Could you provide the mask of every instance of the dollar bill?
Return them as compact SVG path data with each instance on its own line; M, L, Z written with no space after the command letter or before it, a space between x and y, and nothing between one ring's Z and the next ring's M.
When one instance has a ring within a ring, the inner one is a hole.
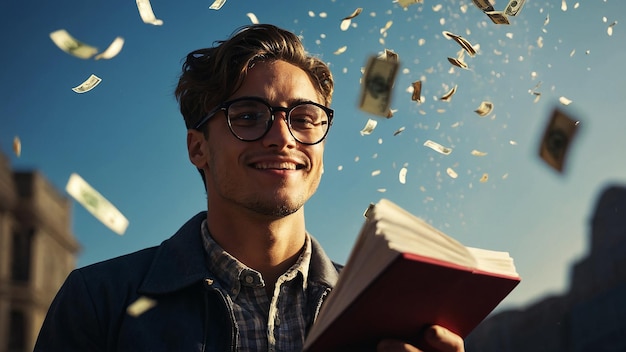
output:
M94 57L95 60L104 59L110 59L118 55L119 53L122 49L124 44L124 40L123 38L118 36L114 40L105 51L99 54Z
M405 129L404 125L403 127L398 128L395 132L394 130L393 136L396 136L402 133Z
M419 80L412 83L413 90L412 95L411 97L412 101L421 102L421 96L422 84L421 80Z
M380 57L390 61L397 62L399 62L399 58L398 54L393 51L389 49L385 49L385 50L381 56Z
M372 55L368 60L364 73L364 77L361 84L361 96L359 106L361 110L369 113L387 118L391 117L390 110L390 106L392 98L392 93L394 84L399 66L399 61L395 60L390 60Z
M215 0L212 5L210 5L209 9L215 10L219 10L225 4L226 0Z
M252 24L258 24L260 23L256 15L255 14L250 12L251 13L247 13L246 15L250 20Z
M474 149L474 150L471 151L471 155L476 156L483 157L481 156L485 156L488 154L485 152L479 151Z
M21 155L21 141L19 137L17 136L15 136L13 140L13 150L15 155L19 158Z
M336 55L339 55L344 53L347 49L347 46L343 46L339 48L332 54Z
M446 172L451 178L456 179L458 176L457 172L453 169L449 167L446 170Z
M508 16L516 16L519 12L523 6L525 2L525 0L510 0L505 9L504 13Z
M67 193L72 197L100 221L110 229L119 235L123 235L127 228L129 223L126 217L112 204L96 190L85 181L82 177L75 173L72 173L66 186Z
M364 9L360 8L358 8L351 14L343 18L340 25L340 29L345 32L350 27L352 19L359 15L362 11Z
M481 10L484 12L493 11L495 10L489 1L490 0L472 0L475 5Z
M137 7L141 18L144 23L151 24L156 26L160 26L164 23L161 19L157 19L154 13L151 5L150 0L136 0Z
M393 2L398 4L405 9L409 6L414 4L423 3L423 0L394 0Z
M560 96L562 97L559 97L559 101L561 104L566 106L572 103L572 100L571 100L564 96Z
M402 167L399 172L398 178L399 176L399 181L401 184L405 184L406 182L406 176L408 171L406 167Z
M131 315L131 316L136 318L155 306L156 306L156 300L149 298L145 296L141 296L126 308L127 314Z
M445 101L449 101L456 92L457 90L458 85L456 85L452 88L440 98L440 100Z
M348 16L345 17L341 20L349 20L356 17L357 16L362 13L363 8L356 8L353 12L353 13Z
M452 149L444 146L431 140L428 140L424 142L424 146L425 146L434 150L444 155L449 155L452 151Z
M573 140L580 126L579 121L572 118L556 107L552 113L546 126L540 143L539 152L540 157L550 166L558 172L564 172L566 157L571 146Z
M491 19L493 23L498 24L504 24L509 25L510 23L506 14L502 11L490 11L484 13Z
M482 117L486 116L492 112L493 108L493 103L489 101L483 101L476 110L474 110L478 115Z
M98 53L98 49L95 47L86 44L76 39L72 36L64 29L60 29L50 33L50 37L57 47L69 54L82 59L89 59Z
M448 61L453 65L463 69L468 69L468 65L463 61L460 59L456 58L448 57Z
M77 93L84 93L89 91L96 87L102 80L102 79L97 76L93 74L90 77L78 86L72 88L73 91Z
M442 31L443 35L448 39L451 39L455 41L472 57L476 56L476 51L473 45L467 40L461 36L448 31Z
M611 23L607 28L607 34L608 36L612 36L613 32L613 28L617 23L617 21L615 21Z
M366 135L370 135L376 127L378 122L377 121L369 118L366 124L362 130L361 129L360 133L362 136Z
M488 178L488 173L484 173L479 180L479 182L483 183L487 182L489 177Z

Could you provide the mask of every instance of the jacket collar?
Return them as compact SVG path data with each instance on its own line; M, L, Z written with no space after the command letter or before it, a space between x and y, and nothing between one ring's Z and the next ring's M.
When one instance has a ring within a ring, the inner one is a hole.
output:
M201 237L201 225L206 216L206 210L199 213L186 222L172 237L164 241L158 248L145 279L139 288L139 293L156 295L169 293L177 291L208 278L214 279L213 275L209 272L205 261L206 256ZM312 254L310 267L309 282L333 288L336 283L340 266L332 262L325 253L320 244L311 236Z
M172 237L162 242L158 248L145 279L139 288L139 293L150 294L164 294L179 290L210 277L205 262L205 256L200 233L202 220L206 218L206 211L199 213L186 222Z

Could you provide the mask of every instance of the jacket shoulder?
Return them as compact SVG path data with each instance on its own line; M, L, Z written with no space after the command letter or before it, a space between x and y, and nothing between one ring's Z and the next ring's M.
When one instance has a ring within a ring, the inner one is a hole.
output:
M80 272L82 276L93 282L106 282L110 283L115 281L119 282L132 281L145 277L146 273L148 272L158 250L159 246L155 246L143 249L134 252L85 266L74 270L76 272ZM110 280L106 279L111 276Z

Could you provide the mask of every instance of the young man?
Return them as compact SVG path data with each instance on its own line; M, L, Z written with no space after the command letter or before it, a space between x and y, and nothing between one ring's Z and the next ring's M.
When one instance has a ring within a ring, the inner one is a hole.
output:
M332 123L333 112L329 107L333 90L333 78L327 66L320 60L307 54L297 36L271 25L252 25L242 29L216 47L194 51L187 56L176 94L188 130L187 141L189 159L201 173L207 193L208 210L193 217L172 237L158 246L73 271L54 300L37 341L36 350L57 350L288 351L301 351L305 337L325 298L336 282L339 268L326 255L318 243L306 232L303 206L316 190L323 172L324 140ZM463 351L463 340L441 327L432 327L424 336L432 351ZM148 297L156 305L138 315L128 314L127 308L142 297ZM382 341L378 347L382 351L420 351L415 347L396 341Z

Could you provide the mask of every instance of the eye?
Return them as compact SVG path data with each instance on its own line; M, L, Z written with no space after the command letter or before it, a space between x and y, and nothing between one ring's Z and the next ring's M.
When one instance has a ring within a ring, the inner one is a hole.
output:
M314 105L310 104L305 104L297 107L291 112L291 124L293 128L300 129L311 129L316 128L327 123L326 118L325 112L320 108Z
M228 110L228 114L231 126L246 128L244 127L251 127L264 126L270 118L270 112L266 106L257 102L241 101L230 106Z
M263 113L256 111L246 111L242 112L235 113L230 115L230 124L242 127L249 126L253 126L257 124L263 117Z

